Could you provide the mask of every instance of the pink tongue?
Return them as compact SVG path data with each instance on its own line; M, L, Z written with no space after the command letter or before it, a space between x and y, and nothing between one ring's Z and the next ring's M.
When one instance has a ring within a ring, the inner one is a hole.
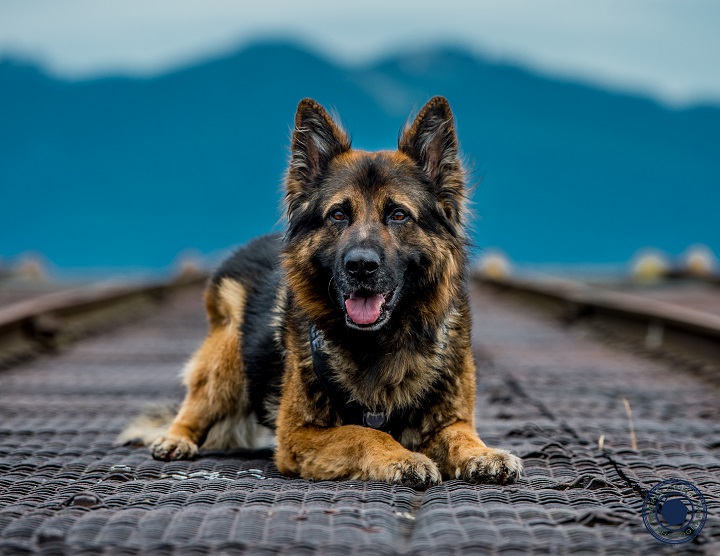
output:
M348 314L354 323L362 325L371 324L377 321L380 315L381 307L384 301L384 297L381 293L368 297L363 297L352 293L345 303Z

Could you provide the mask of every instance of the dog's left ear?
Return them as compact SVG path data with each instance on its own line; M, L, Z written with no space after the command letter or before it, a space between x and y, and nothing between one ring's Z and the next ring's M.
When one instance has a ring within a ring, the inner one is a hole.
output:
M308 186L313 184L317 178L323 174L332 159L350 149L350 140L342 128L336 123L322 106L312 99L306 98L299 102L295 118L295 127L293 132L291 145L290 176L299 186Z
M464 174L458 152L458 142L452 112L448 102L443 96L436 96L426 103L412 123L403 130L398 143L398 150L409 156L420 165L435 187L440 203L447 217L456 220L460 220L465 197Z
M293 214L305 204L308 195L322 178L333 158L349 150L351 146L348 136L321 105L312 99L304 98L298 105L292 137L290 162L285 182L285 203L287 218L292 219Z

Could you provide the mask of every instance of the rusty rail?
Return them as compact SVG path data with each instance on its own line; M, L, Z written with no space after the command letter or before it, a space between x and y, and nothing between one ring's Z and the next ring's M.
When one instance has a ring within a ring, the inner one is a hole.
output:
M568 323L586 323L618 340L626 341L645 350L664 356L675 356L699 369L715 382L720 383L720 316L632 294L610 291L570 280L554 279L533 279L514 277L491 277L478 274L474 278L478 282L542 307Z
M715 273L716 274L700 275L691 273L685 270L676 269L672 269L665 273L664 278L672 280L689 280L707 283L717 286L720 286L720 275Z
M168 281L137 284L99 283L75 289L41 295L0 308L0 368L33 354L45 351L52 351L77 338L94 332L116 322L128 319L160 302L168 295L177 290L202 283L206 278L206 274L199 273L189 276L182 276Z

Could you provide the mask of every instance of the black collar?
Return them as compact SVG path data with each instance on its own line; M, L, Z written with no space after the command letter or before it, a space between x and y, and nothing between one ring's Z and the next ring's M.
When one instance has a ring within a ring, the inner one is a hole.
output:
M323 338L315 326L310 325L310 342L314 371L330 401L333 408L339 416L344 425L358 425L378 430L392 434L400 434L405 420L404 412L394 412L389 418L386 412L373 412L355 400L351 399L351 395L337 382L327 361L327 355L322 351L323 343Z

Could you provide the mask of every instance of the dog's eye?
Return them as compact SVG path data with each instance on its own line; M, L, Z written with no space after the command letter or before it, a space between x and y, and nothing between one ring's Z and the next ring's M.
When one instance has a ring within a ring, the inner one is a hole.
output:
M392 220L398 222L406 220L408 217L407 213L402 210L398 209L394 211L393 211L390 217L391 219Z
M335 221L339 221L338 222L346 220L347 217L343 211L339 209L334 209L330 214L330 218Z

